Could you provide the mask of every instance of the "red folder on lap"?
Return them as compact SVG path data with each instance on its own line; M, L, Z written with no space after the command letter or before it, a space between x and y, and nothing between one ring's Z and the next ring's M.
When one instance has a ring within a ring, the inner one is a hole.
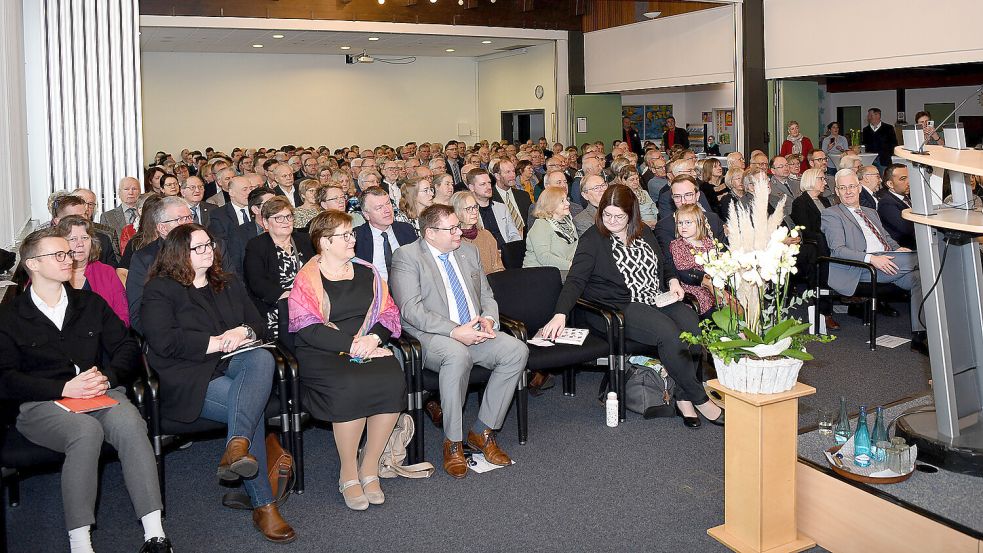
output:
M69 412L80 413L87 413L111 407L120 403L106 394L88 399L64 398L55 401L55 404Z

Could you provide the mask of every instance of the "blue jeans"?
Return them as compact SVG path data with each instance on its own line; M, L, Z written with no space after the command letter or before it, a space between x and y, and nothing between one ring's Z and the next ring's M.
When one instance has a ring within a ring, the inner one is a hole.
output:
M254 507L260 507L273 502L272 492L267 473L267 460L265 444L265 409L271 393L274 365L274 359L266 349L258 348L232 357L224 375L212 380L208 386L201 417L214 421L227 423L227 444L233 437L245 437L250 441L249 452L256 458L259 470L255 478L243 480L243 485Z

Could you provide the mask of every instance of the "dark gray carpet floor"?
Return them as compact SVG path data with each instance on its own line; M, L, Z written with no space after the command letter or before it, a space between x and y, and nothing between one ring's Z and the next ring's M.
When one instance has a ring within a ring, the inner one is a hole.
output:
M465 549L472 551L605 551L710 552L727 550L706 535L706 529L723 523L722 429L707 424L695 431L684 428L678 418L646 421L629 412L629 421L614 429L605 428L603 408L593 400L601 375L583 371L578 379L578 397L563 397L559 384L544 396L530 400L530 441L518 446L513 412L500 435L500 444L517 462L514 466L456 481L440 470L442 435L426 422L427 458L438 466L438 473L429 480L388 480L383 483L388 503L357 514L346 509L337 490L338 462L330 432L317 427L306 431L307 493L292 497L281 510L299 533L296 543L278 547L262 541L246 513L220 507L222 491L214 476L221 449L221 440L202 441L167 456L168 517L164 525L179 552L274 551L294 552L333 551L438 552ZM840 314L839 341L813 348L818 359L806 365L800 379L818 388L818 395L802 399L801 426L815 425L815 406L834 405L842 393L852 402L887 403L927 389L928 360L906 348L866 351L866 329L855 319ZM22 482L23 505L6 512L10 552L67 551L57 475L39 475ZM143 536L127 499L118 463L109 463L104 472L94 543L98 551L138 551ZM907 317L881 320L883 332L907 336ZM478 396L470 396L468 422L475 416Z

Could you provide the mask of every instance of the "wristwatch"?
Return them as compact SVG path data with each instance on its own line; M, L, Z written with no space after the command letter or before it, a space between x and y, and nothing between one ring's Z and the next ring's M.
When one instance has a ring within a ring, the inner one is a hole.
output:
M256 339L256 335L254 330L249 326L245 324L244 324L240 326L246 330L246 338L250 340L252 340Z

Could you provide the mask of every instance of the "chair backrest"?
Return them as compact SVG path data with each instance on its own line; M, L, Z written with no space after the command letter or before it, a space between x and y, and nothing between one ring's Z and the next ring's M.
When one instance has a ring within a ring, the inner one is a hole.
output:
M560 272L556 267L533 267L529 268L509 269L486 276L492 289L501 314L521 322L525 325L530 337L541 328L553 317L558 297L562 287Z
M503 264L506 269L518 269L522 267L526 251L526 245L524 240L519 240L514 242L506 243L501 250Z

